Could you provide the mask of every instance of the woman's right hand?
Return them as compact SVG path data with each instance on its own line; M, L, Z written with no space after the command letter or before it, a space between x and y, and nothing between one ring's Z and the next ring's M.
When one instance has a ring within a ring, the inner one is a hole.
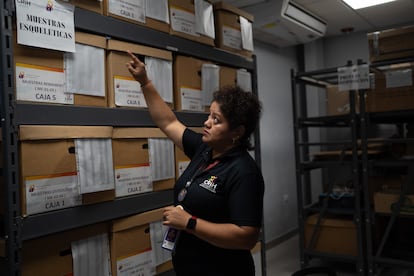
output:
M138 59L131 51L127 50L127 54L131 57L131 59L126 65L129 71L134 78L136 80L142 85L140 86L144 86L150 81L148 78L145 66L145 64Z

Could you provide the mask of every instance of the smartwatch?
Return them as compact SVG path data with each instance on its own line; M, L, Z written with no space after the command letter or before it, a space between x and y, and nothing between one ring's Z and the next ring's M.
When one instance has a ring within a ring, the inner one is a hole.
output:
M195 229L197 222L197 217L193 216L188 220L187 226L186 224L186 229L193 230Z

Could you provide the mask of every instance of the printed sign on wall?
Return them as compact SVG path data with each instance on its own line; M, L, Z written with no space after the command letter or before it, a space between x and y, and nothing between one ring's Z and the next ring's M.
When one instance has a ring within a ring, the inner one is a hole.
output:
M58 1L50 0L38 0L34 1L30 0L16 0L17 35L17 42L21 44L38 47L63 51L68 52L75 52L75 39L74 16L74 6L69 4Z

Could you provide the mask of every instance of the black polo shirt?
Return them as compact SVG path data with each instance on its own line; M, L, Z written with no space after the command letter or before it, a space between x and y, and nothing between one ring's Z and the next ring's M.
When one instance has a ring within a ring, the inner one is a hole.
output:
M202 135L186 129L183 136L184 153L192 160L189 165L177 182L174 189L175 204L180 204L191 214L199 218L216 223L231 223L241 226L261 226L263 207L264 182L261 172L256 163L247 151L239 147L233 149L216 159L211 159L211 148L202 141ZM233 275L253 275L245 272L254 270L253 261L249 250L229 250L214 246L182 230L178 241L173 259L177 275L190 275L192 268L200 270L200 265L207 274L193 274L197 275L225 275L224 267L230 266L232 274L238 267L242 273ZM190 179L192 184L188 187L186 197L181 203L177 199L179 193ZM216 164L206 170L204 168L211 164ZM184 270L190 269L187 273L179 273ZM211 273L207 273L208 269L212 269ZM224 273L218 274L218 270Z

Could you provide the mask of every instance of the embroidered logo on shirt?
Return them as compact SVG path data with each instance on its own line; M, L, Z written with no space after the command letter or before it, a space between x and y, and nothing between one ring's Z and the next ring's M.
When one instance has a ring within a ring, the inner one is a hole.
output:
M202 187L210 191L211 192L216 193L217 184L215 184L215 182L217 178L217 176L210 176L210 178L203 181L200 185Z

